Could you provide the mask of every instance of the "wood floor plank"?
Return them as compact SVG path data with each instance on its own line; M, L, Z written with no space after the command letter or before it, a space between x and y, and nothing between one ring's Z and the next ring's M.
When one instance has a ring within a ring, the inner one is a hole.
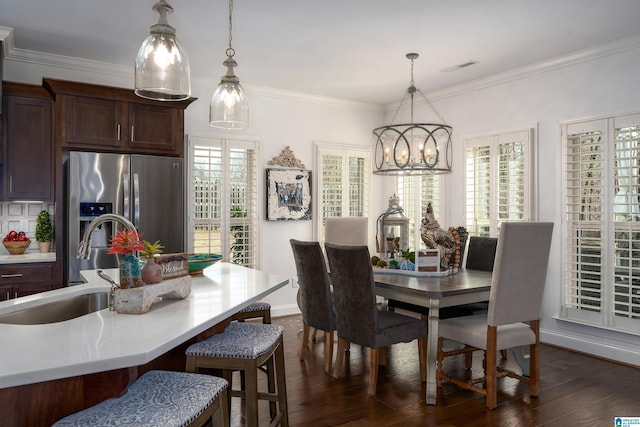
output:
M416 342L394 345L389 353L388 364L380 367L377 394L370 399L367 395L369 372L369 352L353 344L347 356L347 378L338 380L324 373L324 346L322 334L317 334L318 340L310 345L310 353L303 362L298 359L302 334L302 323L299 315L272 319L274 323L285 327L284 343L286 363L289 421L291 426L342 426L346 427L395 426L487 427L524 426L528 427L570 425L594 427L613 425L614 416L640 416L640 369L621 365L542 344L541 360L540 397L529 399L526 386L510 378L499 379L498 406L494 411L486 410L484 396L445 383L437 406L425 405L425 385L419 381L419 369ZM244 426L244 421L240 414L242 405L238 398L233 401L231 426ZM464 358L447 361L449 368L464 372ZM268 407L265 403L260 406L260 425L268 425ZM477 372L482 367L481 352L474 353L473 369ZM514 363L512 356L500 363Z

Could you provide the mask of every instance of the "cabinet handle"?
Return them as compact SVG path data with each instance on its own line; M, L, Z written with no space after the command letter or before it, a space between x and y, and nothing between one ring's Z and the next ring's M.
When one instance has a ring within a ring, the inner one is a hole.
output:
M18 298L18 292L16 291L14 291L14 299Z
M9 178L9 193L11 194L13 192L12 187L12 175L10 175Z
M4 274L0 275L0 278L12 278L23 277L23 274L18 273L16 274Z
M134 142L134 125L132 125L131 128L130 142Z
M120 141L121 137L121 126L119 123L117 126L117 141Z

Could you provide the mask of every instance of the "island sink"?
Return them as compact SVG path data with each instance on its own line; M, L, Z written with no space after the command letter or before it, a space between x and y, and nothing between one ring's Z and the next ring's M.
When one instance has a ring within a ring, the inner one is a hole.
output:
M33 325L55 323L72 319L97 311L108 308L109 292L98 292L74 296L66 299L55 301L5 314L0 315L0 323L4 324L27 325Z

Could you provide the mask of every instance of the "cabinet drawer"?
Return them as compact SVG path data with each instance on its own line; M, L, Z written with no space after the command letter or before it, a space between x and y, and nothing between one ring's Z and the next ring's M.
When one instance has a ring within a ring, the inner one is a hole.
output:
M44 283L42 284L52 284L52 277L53 265L50 263L41 263L35 264L31 264L12 264L0 266L0 285L13 284Z

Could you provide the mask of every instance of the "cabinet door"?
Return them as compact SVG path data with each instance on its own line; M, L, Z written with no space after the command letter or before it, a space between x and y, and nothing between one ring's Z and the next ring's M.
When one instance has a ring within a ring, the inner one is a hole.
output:
M127 139L127 125L123 122L124 114L122 102L88 97L74 96L62 96L63 108L65 121L63 145L72 148L121 147Z
M52 105L50 101L41 99L12 96L7 96L6 133L7 137L4 179L4 200L32 200L53 201L54 187L52 133Z
M9 264L0 266L0 292L4 292L3 288L12 287L12 291L11 298L23 296L46 291L53 289L52 281L53 263L32 263L30 264ZM0 294L0 299L4 296Z
M175 108L131 103L128 105L129 137L128 145L131 147L133 152L143 152L163 154L180 154L183 142L182 131L179 119L182 112Z

